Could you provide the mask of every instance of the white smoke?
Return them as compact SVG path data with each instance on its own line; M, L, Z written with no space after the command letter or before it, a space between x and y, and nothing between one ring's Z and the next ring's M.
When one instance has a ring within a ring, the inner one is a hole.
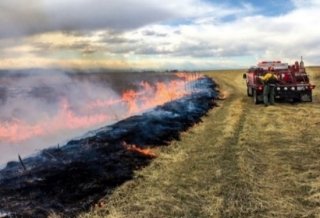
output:
M1 90L5 92L2 96L0 111L0 164L18 156L16 154L26 155L38 149L59 143L76 136L90 129L104 125L108 122L115 122L115 117L108 118L115 111L120 114L125 114L127 109L125 105L115 105L113 109L104 107L94 106L95 101L103 102L112 99L120 99L119 95L105 84L96 81L82 80L77 79L60 72L52 71L48 71L44 73L31 72L0 77ZM87 104L94 104L91 107Z
M161 78L149 77L148 80L153 82L141 82L143 75L137 76L129 76L129 74L122 74L111 76L107 74L91 74L71 73L67 74L63 72L51 70L33 70L29 71L15 71L0 75L0 164L12 160L16 159L18 154L24 157L46 147L55 146L58 144L64 144L66 141L84 134L90 130L96 129L149 109L159 104L163 104L162 99L172 100L180 97L178 88L185 89L183 79L175 77L174 86L171 91L164 85L172 82L173 74ZM165 91L162 93L157 92L157 86L151 84L161 80L163 82L160 87ZM127 96L123 96L125 90L132 90Z
M76 30L76 31L85 30L110 29L124 30L133 29L149 24L166 21L172 19L198 15L209 10L208 4L199 0L178 0L174 1L166 0L160 3L155 0L118 0L120 1L106 0L102 1L98 0L70 0L66 1L58 0L29 0L26 2L19 0L1 0L0 5L0 38L5 37L27 35L46 32ZM218 15L219 10L215 11Z

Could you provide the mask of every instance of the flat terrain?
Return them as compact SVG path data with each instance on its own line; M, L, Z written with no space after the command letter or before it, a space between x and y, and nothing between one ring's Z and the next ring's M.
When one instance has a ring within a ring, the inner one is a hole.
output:
M203 121L182 134L181 140L173 142L170 146L161 148L155 151L159 156L148 167L136 172L135 179L124 184L94 207L91 212L82 215L79 217L320 217L320 68L308 68L312 82L317 85L314 95L314 103L278 103L274 106L254 105L252 99L246 96L245 82L242 78L243 71L208 72L208 75L214 78L220 86L221 91L227 99L218 101L219 106L210 111Z

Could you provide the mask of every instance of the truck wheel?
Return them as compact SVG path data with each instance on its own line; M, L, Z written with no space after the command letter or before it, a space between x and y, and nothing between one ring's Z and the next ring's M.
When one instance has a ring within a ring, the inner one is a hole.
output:
M252 89L252 88L247 87L247 96L252 97L253 95L253 93L251 92L253 92Z
M300 101L307 102L312 102L313 101L312 97L312 93L307 93L309 94L301 95L300 100Z
M260 102L258 98L258 96L255 89L254 91L253 89L253 100L255 104L259 104Z

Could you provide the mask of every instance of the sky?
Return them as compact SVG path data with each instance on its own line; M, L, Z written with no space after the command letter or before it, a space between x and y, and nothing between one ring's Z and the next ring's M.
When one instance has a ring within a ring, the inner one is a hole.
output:
M0 69L15 68L97 68L143 70L201 70L246 68L254 65L261 60L280 60L290 63L303 57L306 65L320 65L320 30L317 26L319 21L320 7L320 0L161 0L56 0L0 0Z

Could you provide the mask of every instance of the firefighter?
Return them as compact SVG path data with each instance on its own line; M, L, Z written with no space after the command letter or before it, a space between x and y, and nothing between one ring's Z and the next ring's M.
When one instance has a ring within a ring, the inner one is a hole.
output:
M271 66L268 70L268 71L262 78L262 80L264 84L263 95L264 105L266 106L270 105L268 104L274 105L275 91L275 87L278 82L278 80L277 76L276 76L273 68Z

